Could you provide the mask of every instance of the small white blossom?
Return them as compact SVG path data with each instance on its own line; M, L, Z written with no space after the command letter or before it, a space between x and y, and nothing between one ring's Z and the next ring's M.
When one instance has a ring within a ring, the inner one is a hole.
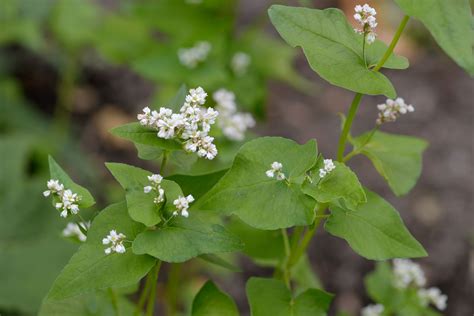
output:
M426 305L433 304L437 309L441 310L445 310L447 306L447 301L448 297L446 295L442 294L440 289L435 287L431 287L427 289L421 289L418 291L418 295L423 305L428 306Z
M81 225L87 229L90 227L90 222L82 222L78 224L77 223L69 222L65 228L63 229L62 234L65 237L76 237L79 241L84 242L86 241L87 237L82 231L78 225Z
M376 123L380 125L386 122L394 122L400 115L415 111L414 107L410 104L406 104L403 98L398 98L394 100L388 98L385 103L377 105L378 110L380 111L377 118Z
M362 5L356 5L354 9L356 13L354 14L354 18L359 24L363 28L354 30L358 33L366 35L366 41L369 45L374 42L376 38L375 27L376 29L377 24L375 16L376 14L376 10L367 4Z
M319 174L320 178L323 178L333 170L336 168L335 164L334 164L332 159L324 159L323 164L324 162L324 167L319 169Z
M178 196L178 198L173 202L174 206L175 204L176 210L173 214L175 216L179 214L184 217L188 217L189 215L188 208L189 210L189 203L191 203L194 201L194 197L191 195L186 196L188 197Z
M148 180L149 180L151 185L145 186L144 189L144 193L148 194L149 193L153 191L157 194L156 195L153 200L155 204L159 204L165 201L165 192L160 185L163 179L162 175L157 174L153 174L150 176L148 176Z
M178 57L182 65L183 65L189 68L195 68L199 63L204 62L207 58L212 48L211 43L204 41L199 42L195 44L197 45L189 48L182 48L178 50Z
M221 129L224 135L229 139L236 141L240 141L244 140L247 129L255 126L255 121L249 113L245 113L237 112L237 107L234 93L224 89L220 89L213 94L213 97L217 104L216 108L218 109L220 115L218 121L218 125Z
M186 151L195 152L201 157L208 159L214 159L218 152L214 142L214 137L207 136L219 115L218 111L212 108L207 108L201 107L205 104L207 95L203 88L198 87L195 89L190 89L188 94L185 99L185 102L181 108L179 113L175 113L170 109L162 107L158 111L152 111L148 108L143 108L143 114L136 115L141 124L157 130L157 137L165 139L177 139L181 141ZM144 189L145 193L149 193L152 189L147 186Z
M414 285L418 287L423 287L426 283L426 279L424 273L419 265L408 259L394 259L393 262L393 270L395 279L394 282L395 286L399 288L406 288L411 285Z
M267 170L265 174L266 174L267 177L271 178L275 178L280 181L286 179L286 177L282 170L283 170L283 165L279 162L276 161L271 164L271 169Z
M116 230L111 230L109 234L102 240L103 245L110 245L110 247L106 248L104 251L107 255L113 253L111 252L121 253L125 253L126 251L125 246L124 248L123 242L126 237L125 235L121 233L117 233Z
M251 59L249 55L243 52L236 52L233 56L231 62L231 67L235 74L239 76L240 76L244 75L247 71L248 67L251 63Z
M58 180L51 179L47 181L47 186L48 190L44 191L43 194L46 197L50 196L50 194L55 194L60 192L64 190L64 185L58 182L60 181Z
M361 310L361 315L364 316L381 316L384 310L384 306L380 304L375 304L377 305L369 305L365 307Z
M47 183L48 190L44 191L43 194L46 197L50 196L51 194L60 201L55 203L55 208L60 211L60 216L65 218L72 214L77 214L79 211L79 207L78 202L82 199L78 194L74 193L69 189L65 189L63 184L61 184L58 180L51 179Z

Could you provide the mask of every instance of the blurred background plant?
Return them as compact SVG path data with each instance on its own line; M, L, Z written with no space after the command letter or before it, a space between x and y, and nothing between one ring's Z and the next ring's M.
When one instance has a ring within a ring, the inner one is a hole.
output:
M97 210L110 201L118 201L122 192L103 168L104 160L127 162L153 169L161 154L145 147L135 148L108 133L112 127L135 120L135 116L146 105L165 106L183 83L190 87L202 86L210 95L221 88L233 91L240 111L251 113L258 123L253 132L291 137L301 142L316 136L323 152L332 153L337 137L335 112L344 111L351 94L328 85L314 75L294 50L268 31L267 7L274 2L323 8L333 6L352 12L355 0L294 1L208 0L1 0L0 6L0 314L5 315L34 315L52 282L79 244L60 237L65 225L41 196L48 178L47 154L53 155L78 182L91 189L98 200ZM410 131L429 139L431 144L422 181L410 198L397 202L407 223L428 248L431 256L423 262L433 268L426 274L450 296L449 316L472 312L466 300L473 277L468 263L472 261L472 211L472 145L467 136L472 135L472 80L452 63L436 46L424 28L413 22L399 46L402 53L410 59L413 69L402 77L387 71L394 83L418 107L414 119L389 128ZM280 234L262 234L233 219L229 227L246 242L245 258L226 257L229 262L240 262L243 273L235 275L203 261L193 261L183 269L180 265L166 271L166 278L174 281L158 288L161 306L170 316L188 311L192 298L209 273L217 275L240 305L245 305L244 283L248 276L269 274L284 252ZM316 248L321 257L313 258L327 290L337 294L336 308L354 313L369 302L361 289L363 276L373 266L346 249L344 244L331 241L332 248L325 247L327 236L319 236ZM220 153L217 160L210 163L184 155L173 158L172 173L199 174L225 169L242 142L229 140L219 133L216 143ZM112 296L102 293L96 296L84 297L76 315L112 315ZM380 39L389 38L401 15L392 1L370 1L381 7ZM294 268L299 290L321 284L307 257ZM378 98L373 99L374 108L361 108L361 117L373 124ZM369 172L364 181L373 187L385 188ZM371 169L364 161L355 160L355 168ZM127 312L128 302L120 297L119 302ZM150 161L135 161L137 148L140 158ZM457 275L442 271L460 271ZM363 129L364 119L356 129ZM94 216L95 209L85 218Z

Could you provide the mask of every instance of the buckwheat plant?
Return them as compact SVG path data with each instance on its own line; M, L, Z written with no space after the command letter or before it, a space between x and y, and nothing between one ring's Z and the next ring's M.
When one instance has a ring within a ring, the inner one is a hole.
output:
M220 257L220 253L241 251L257 264L275 268L273 278L252 277L247 281L246 292L252 316L285 315L326 315L334 296L317 286L306 252L319 227L324 221L324 229L333 236L344 239L355 252L366 259L380 261L395 259L393 272L387 262L381 263L369 281L377 277L385 292L368 285L369 295L378 303L363 308L362 315L437 315L431 305L442 311L446 306L446 297L436 288L427 288L422 269L407 259L427 256L425 249L409 232L396 209L382 197L363 185L348 164L353 156L363 155L368 158L396 196L406 195L414 186L421 172L422 154L428 145L425 141L414 137L381 132L385 125L414 110L414 106L404 103L382 69L407 69L408 59L392 53L411 17L420 20L430 31L439 45L462 67L474 75L470 6L466 0L395 0L405 14L388 46L375 37L376 11L368 4L355 6L355 16L348 19L338 8L321 10L275 5L269 9L270 20L288 45L301 47L312 69L331 84L355 92L354 98L345 117L335 156L318 152L316 139L311 139L303 145L282 137L260 137L243 144L227 168L209 173L173 174L168 162L178 158L177 153L194 156L199 162L216 163L220 154L214 142L215 135L223 135L229 139L242 140L247 129L255 124L251 117L237 111L235 97L229 90L219 90L213 96L215 107L205 106L207 95L203 88L182 89L169 104L159 107L147 107L136 117L139 121L114 128L112 134L133 141L139 150L157 149L161 161L159 173L120 163L107 163L106 167L125 191L125 198L99 212L88 229L80 229L87 238L55 281L43 304L41 315L54 315L53 310L75 310L85 295L109 291L115 314L154 315L157 279L162 263L171 265L199 258L226 267L232 266ZM44 195L53 197L53 203L67 219L79 217L81 211L93 205L94 200L88 191L76 183L50 158L51 179ZM210 280L201 288L192 305L191 315L239 315L236 304ZM351 136L351 128L363 98L365 103L378 117L364 134ZM121 310L124 290L140 283L138 298L131 312ZM182 62L191 67L206 57L203 52L181 51ZM377 106L370 95L386 95L388 101ZM360 28L356 33L351 25L353 17ZM245 63L240 60L236 65L242 70ZM353 148L347 150L348 141ZM384 275L378 278L381 268ZM65 305L72 300L75 305Z

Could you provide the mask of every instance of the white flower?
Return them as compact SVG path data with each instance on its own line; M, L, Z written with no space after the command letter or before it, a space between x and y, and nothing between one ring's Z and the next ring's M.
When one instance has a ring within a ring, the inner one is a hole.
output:
M103 245L110 245L108 244L112 245L104 250L104 251L107 255L113 252L120 253L125 253L126 250L124 246L123 247L123 242L126 237L125 235L121 233L117 233L116 230L111 230L109 234L102 240Z
M197 42L196 45L192 47L188 48L182 48L178 50L178 57L182 65L183 65L189 68L194 68L200 63L206 60L212 48L210 43L205 41Z
M213 97L217 104L216 108L218 109L219 115L218 124L225 136L229 139L237 141L241 141L244 140L247 129L255 126L255 121L250 114L246 113L237 112L237 106L235 100L235 96L233 92L224 89L220 89L213 94Z
M426 283L426 279L421 267L417 264L408 259L393 259L393 270L395 279L394 282L395 286L401 288L406 288L412 284L418 287L423 287Z
M363 28L354 30L358 33L366 35L366 41L369 45L374 42L376 37L375 29L377 25L375 16L376 14L376 10L367 4L362 5L356 5L354 9L356 13L354 14L354 18L359 24Z
M64 185L59 182L59 180L58 180L51 179L47 181L47 186L48 190L44 191L43 194L46 198L47 197L51 194L55 194L60 192L64 190Z
M175 216L181 213L181 216L186 217L190 216L189 215L188 209L189 207L189 203L191 203L194 201L194 197L191 195L186 196L188 197L178 196L178 198L173 202L174 206L175 204L176 210L173 214Z
M86 241L87 237L82 231L79 227L77 223L69 222L65 228L63 229L62 234L65 237L77 237L78 240L82 242ZM81 225L87 229L90 227L90 222L82 222L78 224Z
M249 65L250 65L251 59L249 55L243 52L236 52L233 56L231 62L231 67L235 74L239 75L240 76L246 73Z
M185 99L185 102L181 108L179 113L175 113L170 109L163 107L156 111L151 111L148 107L143 110L144 114L139 114L137 117L142 125L152 128L157 130L157 137L167 139L176 139L181 141L185 150L195 152L201 157L208 159L213 159L217 154L217 149L213 142L215 138L207 136L219 115L218 111L212 108L207 108L202 107L206 101L207 94L201 86L195 89L190 89L188 94ZM147 186L143 188L145 193L151 192L153 188Z
M369 305L365 307L361 310L361 315L364 316L381 316L384 310L384 306L380 304L375 304L377 305Z
M385 103L377 105L379 112L376 122L379 126L380 125L386 122L394 122L400 115L415 111L414 107L410 104L406 104L403 98L398 98L394 100L388 98Z
M148 194L149 193L153 191L157 194L154 198L153 200L155 204L159 204L165 200L165 192L160 185L163 179L163 177L159 174L153 174L149 176L147 176L147 177L150 182L151 185L145 186L144 189L144 193Z
M445 310L447 306L447 296L441 293L440 289L435 287L430 287L432 288L425 289L421 289L418 291L418 295L423 305L428 306L431 302L437 309L441 310Z
M279 162L276 161L271 164L271 169L267 170L265 173L269 178L275 178L280 181L286 179L286 177L282 170L283 169L283 165Z
M336 168L336 167L332 159L324 159L323 164L324 162L324 167L319 169L319 174L320 178L323 178L329 173Z

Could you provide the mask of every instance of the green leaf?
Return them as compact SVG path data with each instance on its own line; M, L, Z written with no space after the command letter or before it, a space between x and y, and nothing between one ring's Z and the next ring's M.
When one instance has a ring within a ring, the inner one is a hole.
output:
M236 304L230 296L223 292L211 281L207 281L204 285L200 290L194 299L192 306L192 316L219 316L223 315L228 316L238 316L239 314Z
M142 224L132 221L127 212L126 203L113 204L102 211L94 220L88 234L86 243L80 247L78 252L72 257L54 283L47 297L48 300L59 300L110 287L122 287L136 283L145 276L157 260L147 255L135 255L131 250L129 244L125 243L127 250L124 254L113 253L107 256L104 252L105 247L102 243L102 239L108 235L111 230L115 230L126 235L126 240L132 240L146 228Z
M39 313L39 316L107 316L128 315L132 315L136 307L127 299L121 295L113 298L111 293L104 292L89 293L78 297L74 297L59 301L54 301L50 300L44 302ZM117 307L118 313L116 310Z
M211 254L203 254L205 255L200 255L199 258L207 262L225 269L229 270L233 272L242 272L242 270L237 266L235 264L224 259L219 256Z
M266 316L270 315L275 316L306 316L310 315L315 316L324 316L329 308L332 299L332 295L321 290L313 289L307 290L295 298L293 298L290 292L283 282L275 279L268 279L253 277L247 281L246 290L252 316Z
M114 135L126 139L138 144L148 145L157 147L162 149L171 150L181 150L182 146L179 142L169 139L158 138L157 131L143 126L137 122L133 122L135 123L130 123L114 128L110 132Z
M316 166L311 172L311 181L305 181L303 185L303 192L309 195L319 202L324 203L334 202L340 199L342 199L353 207L357 206L358 204L366 202L366 197L363 189L356 175L349 167L342 163L338 162L334 162L336 168L328 174L322 179L319 176L319 169L324 166L323 159L320 158Z
M188 89L186 85L187 84L182 84L179 89L175 96L165 105L166 107L171 109L175 112L179 112L179 111L184 104L185 103L185 99L188 93Z
M269 230L309 224L313 221L315 201L301 191L301 185L305 172L315 164L317 157L317 148L316 143L313 139L304 145L300 145L291 140L278 137L262 137L249 142L243 145L236 156L231 168L209 192L199 200L193 208L201 210L213 210L237 215L242 220L253 227ZM265 173L274 161L282 162L283 170L289 182L281 181L267 177Z
M144 187L150 185L148 178L152 173L143 169L125 164L115 163L105 163L108 169L126 191L126 197L128 212L131 218L136 221L144 224L149 227L156 225L161 221L160 212L163 205L158 205L153 202L154 197L153 193L144 194ZM166 200L164 206L164 214L171 214L175 208L173 201L183 194L180 187L174 182L169 180L163 179L161 185L165 192Z
M471 76L474 75L474 56L473 52L474 38L474 30L472 26L472 11L469 0L453 0L449 1L441 0L395 0L397 3L406 14L421 21L431 33L435 40L441 47L456 63L467 71Z
M73 0L60 0L56 2L51 19L51 28L58 40L64 45L71 49L76 49L83 45L88 44L92 42L99 19L98 9L91 1Z
M347 210L335 205L330 206L331 214L325 224L325 229L333 235L344 239L348 242L352 249L360 255L368 259L377 260L382 260L394 258L414 258L427 256L426 252L419 242L413 237L405 226L399 214L391 205L378 195L366 189L367 203L359 205L355 210Z
M421 173L422 165L422 154L427 147L427 142L418 138L407 136L389 134L378 131L373 134L372 138L367 142L370 132L364 134L353 139L352 142L355 150L367 156L372 162L379 173L385 178L393 192L398 196L408 193L416 183Z
M333 8L322 10L274 5L269 9L269 15L273 24L282 37L293 47L300 46L309 62L311 68L327 81L334 85L359 93L373 95L383 94L391 98L396 97L396 92L389 80L381 73L372 71L365 66L362 51L363 37L355 33L342 11ZM368 66L376 64L385 51L386 46L377 40L373 45L366 45L366 60ZM392 54L385 67L399 69L408 68L408 63L406 59Z
M75 183L51 156L49 156L49 163L50 173L51 179L55 179L64 185L65 189L69 189L73 192L78 194L82 198L78 203L80 208L86 208L90 207L96 203L94 199L88 190L81 186Z
M191 211L189 218L184 218L180 216L173 218L167 226L158 228L155 230L149 230L139 234L133 244L133 251L137 254L148 254L166 262L183 262L203 254L210 254L236 251L242 249L243 246L239 239L229 232L223 227L219 225L211 223L209 219L196 212Z
M307 255L302 255L296 264L292 267L291 271L292 279L295 284L295 294L298 294L308 289L312 288L316 288L320 289L323 288L321 282L318 277L314 271L311 263Z
M171 180L179 184L183 191L188 194L192 194L196 201L200 198L212 188L225 174L229 170L225 169L216 172L200 175L174 175L166 178L169 180Z
M375 271L371 272L365 279L364 281L369 297L378 303L382 304L390 309L395 306L401 303L402 297L399 289L395 288L393 285L393 278L391 266L388 262L378 262Z

